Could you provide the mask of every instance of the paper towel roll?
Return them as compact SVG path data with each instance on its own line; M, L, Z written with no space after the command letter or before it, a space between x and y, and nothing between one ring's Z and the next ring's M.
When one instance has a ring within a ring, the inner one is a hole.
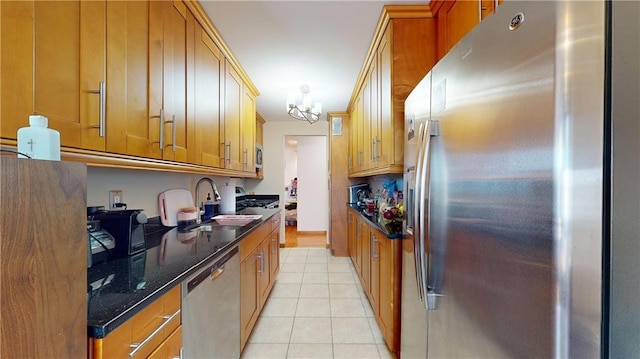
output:
M221 199L220 212L223 214L235 214L236 212L235 186L226 185L222 187L221 194Z

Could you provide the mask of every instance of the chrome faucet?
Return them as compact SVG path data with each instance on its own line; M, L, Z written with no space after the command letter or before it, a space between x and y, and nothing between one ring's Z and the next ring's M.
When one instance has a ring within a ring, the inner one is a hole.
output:
M199 194L199 188L202 182L208 182L210 185L212 189L213 193L213 200L216 204L217 203L221 201L221 197L217 188L214 181L207 177L203 177L197 182L195 190L195 200L197 203L200 199ZM198 208L201 211L204 207L203 202L200 202Z

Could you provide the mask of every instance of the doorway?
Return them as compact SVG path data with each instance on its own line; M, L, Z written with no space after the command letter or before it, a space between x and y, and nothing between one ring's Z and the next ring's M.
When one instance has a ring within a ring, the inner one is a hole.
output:
M285 135L284 187L285 229L285 247L326 247L327 243L328 213L328 175L327 136L299 136Z

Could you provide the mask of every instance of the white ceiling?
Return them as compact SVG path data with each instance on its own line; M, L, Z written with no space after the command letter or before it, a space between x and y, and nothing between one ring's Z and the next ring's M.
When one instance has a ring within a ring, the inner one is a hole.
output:
M286 114L287 92L298 91L301 84L308 84L313 100L323 103L323 120L327 112L346 110L356 82L371 43L384 4L427 4L428 1L381 0L321 1L234 1L200 0L202 6L231 51L260 92L257 101L257 111L268 121L294 121Z

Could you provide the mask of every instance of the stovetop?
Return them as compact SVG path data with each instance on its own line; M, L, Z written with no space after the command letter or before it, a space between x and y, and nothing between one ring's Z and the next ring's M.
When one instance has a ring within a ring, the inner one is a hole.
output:
M242 195L236 197L236 212L242 211L244 209L250 207L268 208L272 209L275 208L279 208L279 195Z

